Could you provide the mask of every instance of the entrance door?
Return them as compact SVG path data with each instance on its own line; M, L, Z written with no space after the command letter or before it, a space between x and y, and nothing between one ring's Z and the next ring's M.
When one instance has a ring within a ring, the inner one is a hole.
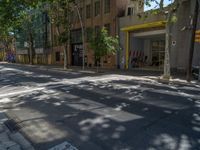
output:
M165 41L163 40L156 40L152 41L152 66L159 67L157 68L162 69L164 65L165 51Z
M72 47L72 65L75 66L82 66L83 56L82 58L83 50L83 45L81 44L74 44Z

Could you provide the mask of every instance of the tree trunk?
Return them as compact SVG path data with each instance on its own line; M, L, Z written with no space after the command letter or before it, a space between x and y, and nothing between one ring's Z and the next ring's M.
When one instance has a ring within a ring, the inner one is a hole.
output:
M29 32L29 61L30 65L33 65L33 59L34 53L33 40L33 36L31 32Z
M9 49L9 41L7 37L6 37L3 43L4 43L3 56L3 61L6 61L6 53Z
M198 15L199 5L197 0L193 0L195 1L191 1L192 9L191 20L192 18L191 22L192 30L192 35L190 43L189 55L189 59L187 69L187 73L186 78L189 83L191 81L192 71L192 66L193 56L195 45L195 35L198 18Z
M6 55L5 57L6 54L6 51L4 47L3 52L3 63L6 59L5 60Z
M166 79L170 79L171 74L170 69L170 23L172 15L172 13L170 10L169 13L167 16L166 32L165 41L166 41L165 46L165 53L164 68L164 73L163 78Z
M67 56L68 46L68 42L65 46L64 51L64 70L66 70L68 66L67 65L67 60L68 62Z

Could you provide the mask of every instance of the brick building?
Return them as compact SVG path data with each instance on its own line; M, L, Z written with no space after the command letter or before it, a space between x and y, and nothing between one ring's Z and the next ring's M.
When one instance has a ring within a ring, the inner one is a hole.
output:
M115 36L118 35L119 28L118 27L118 17L122 16L125 14L126 8L130 0L77 0L78 7L82 20L85 33L85 65L89 67L95 66L95 59L93 53L93 52L88 46L88 37L91 35L89 34L91 30L95 31L95 32L99 30L104 26L108 31L108 32L111 36ZM82 54L83 48L81 26L77 11L76 8L73 13L74 18L73 27L71 33L71 43L70 47L71 49L68 55L68 64L74 66L81 66L83 57ZM55 64L63 64L63 47L55 45L53 46L52 63ZM117 56L115 55L109 55L111 56L106 56L103 61L103 65L104 67L113 68L117 66ZM141 6L140 8L143 12L143 5L141 9ZM52 40L55 40L55 36L51 36L54 37ZM52 33L53 35L56 33ZM51 31L55 32L54 30Z

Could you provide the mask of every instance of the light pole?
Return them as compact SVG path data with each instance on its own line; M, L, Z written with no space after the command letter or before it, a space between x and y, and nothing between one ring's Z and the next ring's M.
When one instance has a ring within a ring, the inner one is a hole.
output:
M83 62L82 68L84 71L85 67L85 46L84 42L85 44L84 30L83 24L79 9L77 4L75 2L75 8L76 8L80 23L82 32L82 41L83 45L82 43L83 47L83 51L82 54L83 59L82 62L83 60L82 64Z

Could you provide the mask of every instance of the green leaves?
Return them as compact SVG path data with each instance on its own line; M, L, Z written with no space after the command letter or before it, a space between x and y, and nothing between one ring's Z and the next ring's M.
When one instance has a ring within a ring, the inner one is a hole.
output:
M92 39L91 37L89 44L90 42L90 46L94 51L94 53L96 58L100 58L106 55L111 54L115 54L117 50L118 48L119 50L119 42L118 37L115 37L109 36L107 30L104 28L102 28L100 32L95 35L93 33Z

